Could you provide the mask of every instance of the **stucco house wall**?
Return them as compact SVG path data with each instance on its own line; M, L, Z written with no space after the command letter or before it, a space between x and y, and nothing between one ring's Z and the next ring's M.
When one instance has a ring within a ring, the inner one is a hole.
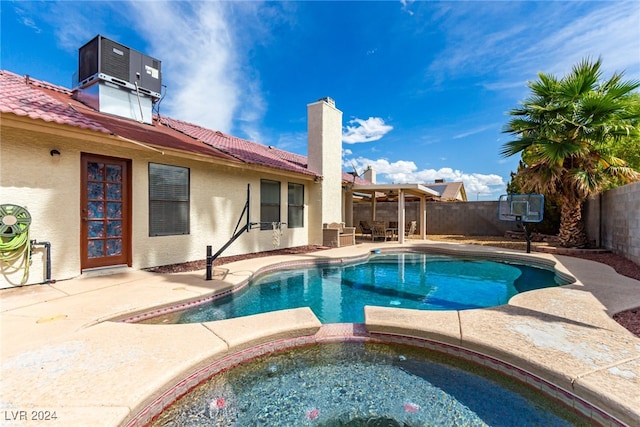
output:
M207 245L212 245L215 253L232 236L246 200L247 183L252 185L251 209L253 222L259 221L260 209L260 179L269 179L281 182L281 221L287 222L287 182L303 183L305 195L304 227L295 229L283 228L279 248L320 243L309 238L309 229L321 229L321 224L310 222L309 211L319 210L317 193L319 187L308 177L275 173L270 169L232 167L222 163L165 150L165 154L136 144L113 140L103 133L55 124L31 123L26 119L18 118L12 127L11 118L4 117L2 131L2 143L0 147L0 202L26 207L32 217L29 239L51 243L51 276L55 281L80 276L80 186L81 164L80 157L82 152L131 159L132 181L132 268L139 269L160 265L205 259ZM190 168L190 231L188 235L164 236L149 236L148 162L186 167ZM254 229L245 233L226 250L223 255L273 250L273 231ZM39 283L45 280L45 250L37 245L32 255L27 284ZM23 272L3 264L0 287L20 285ZM52 148L60 152L59 156L50 156Z

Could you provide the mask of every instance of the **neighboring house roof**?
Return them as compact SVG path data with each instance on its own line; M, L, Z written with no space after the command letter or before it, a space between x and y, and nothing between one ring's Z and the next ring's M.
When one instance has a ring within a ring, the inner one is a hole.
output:
M307 157L229 135L180 120L162 116L155 116L152 125L142 123L99 112L74 99L72 90L25 76L20 76L5 70L0 70L0 112L42 120L99 132L155 146L175 149L193 153L206 155L221 159L277 169L312 176L320 176L308 169ZM353 176L343 172L343 182L353 182ZM356 179L366 183L360 177Z
M464 187L463 182L445 182L443 183L428 183L423 185L436 191L441 194L440 195L439 199L443 201L467 201L466 193Z
M363 185L367 185L372 183L371 182L367 180L353 174L354 173L346 172L342 172L342 178L343 182L351 184Z

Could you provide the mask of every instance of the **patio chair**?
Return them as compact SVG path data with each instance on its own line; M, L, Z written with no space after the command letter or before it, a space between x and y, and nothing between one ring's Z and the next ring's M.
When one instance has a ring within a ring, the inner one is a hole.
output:
M372 233L372 229L370 224L366 221L361 220L359 224L360 229L363 236L368 234L369 235L373 234Z
M405 236L409 237L415 234L417 227L417 221L412 221L406 226L405 231Z
M375 221L372 230L372 241L373 241L377 238L382 238L386 241L388 236L387 233L387 229L384 221Z
M335 223L323 224L323 245L330 247L340 247L352 245L355 245L355 227L347 227L342 223Z

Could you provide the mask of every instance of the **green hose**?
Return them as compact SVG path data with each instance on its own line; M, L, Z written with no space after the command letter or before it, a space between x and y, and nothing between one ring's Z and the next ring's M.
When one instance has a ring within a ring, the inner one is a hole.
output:
M31 243L29 239L29 226L31 221L31 217L27 210L19 206L4 204L0 206L0 261L8 264L15 265L18 260L22 259L22 262L15 269L24 268L24 273L20 284L23 284L27 281L31 255Z

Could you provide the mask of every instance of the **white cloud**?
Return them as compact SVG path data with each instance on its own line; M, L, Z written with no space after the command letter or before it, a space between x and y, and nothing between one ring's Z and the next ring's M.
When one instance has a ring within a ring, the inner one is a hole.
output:
M102 15L105 9L99 3L94 7L82 8L75 2L33 2L26 1L15 3L20 6L14 9L24 25L32 29L37 33L47 32L50 25L55 36L56 44L62 49L68 52L76 52L83 45L92 39L98 33L105 33L97 30L105 27Z
M603 57L603 69L609 74L618 71L627 70L638 78L640 70L638 59L638 41L640 37L640 9L637 2L619 2L609 3L605 2L589 13L572 21L570 25L559 26L557 31L551 32L548 37L540 39L540 43L536 43L536 53L546 53L547 64L545 68L540 71L563 75L569 72L571 67L582 59L589 56L594 58Z
M410 15L414 15L414 12L409 9L412 4L413 4L415 0L400 0L400 2L402 6L402 10Z
M283 150L289 151L306 155L307 149L307 132L285 132L283 133L278 133L275 141L270 143L269 145L274 145ZM262 140L256 141L266 144L270 141L266 139Z
M22 24L31 29L35 31L34 32L38 34L42 32L42 31L32 17L23 9L19 7L15 7L14 10L16 14L20 17Z
M536 80L538 71L562 76L567 73L574 64L587 57L597 58L602 57L605 77L616 71L627 71L626 78L640 78L640 63L638 59L638 41L640 37L640 9L636 1L616 2L550 2L546 3L524 2L507 2L484 3L481 9L473 2L457 2L455 6L440 4L442 14L431 25L440 27L447 38L442 50L434 57L427 74L439 83L448 81L452 78L484 75L488 79L481 84L487 90L505 90L521 88L525 80ZM518 24L525 14L528 24Z
M153 56L163 61L163 81L167 86L167 96L162 106L166 114L213 129L229 132L233 130L233 118L243 114L239 110L241 95L257 99L257 105L263 106L259 96L255 94L254 85L245 86L242 75L238 69L239 58L236 56L235 41L225 15L225 6L217 2L196 2L192 3L172 2L141 2L133 1L128 4L135 10L137 30L150 44ZM251 110L243 113L251 115ZM243 89L249 93L243 93Z
M366 120L356 118L347 122L352 125L347 125L345 130L343 132L343 142L350 144L376 141L382 138L386 134L394 128L386 124L382 118L376 117L370 117Z
M431 183L438 179L444 179L450 182L463 182L467 194L470 199L478 195L488 196L493 195L497 197L505 191L506 184L502 177L496 174L490 174L470 173L446 167L438 169L427 169L419 170L414 161L402 161L390 162L384 158L375 160L359 157L355 159L343 159L343 166L347 171L355 167L359 170L365 170L370 165L376 173L377 182L382 183Z
M487 130L499 128L501 126L498 124L488 124L490 125L486 125L475 128L458 134L453 136L452 138L455 139L460 139L477 134L481 133Z

